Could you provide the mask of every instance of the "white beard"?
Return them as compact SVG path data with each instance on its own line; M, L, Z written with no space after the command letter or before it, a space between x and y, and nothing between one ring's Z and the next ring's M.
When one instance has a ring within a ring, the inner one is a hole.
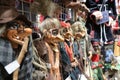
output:
M6 28L6 27L7 26L3 25L1 26L0 27L0 36L5 32Z

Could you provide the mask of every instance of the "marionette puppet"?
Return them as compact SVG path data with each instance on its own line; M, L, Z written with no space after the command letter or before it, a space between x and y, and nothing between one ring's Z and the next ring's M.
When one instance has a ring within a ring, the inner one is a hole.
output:
M32 59L31 53L32 55L32 49L30 49L30 43L29 36L31 35L32 31L33 30L29 27L31 27L31 23L26 17L22 15L18 15L18 13L16 9L12 7L13 8L6 6L2 6L2 5L0 6L2 10L1 9L0 18L0 24L1 28L0 39L1 57L1 61L0 61L3 66L5 66L5 67L3 70L0 77L1 77L0 79L5 80L7 79L12 80L19 80L17 79L21 80L26 79L32 80L32 62L31 57ZM7 66L11 67L12 69L12 65L19 65L18 67L14 67L14 69L13 70L9 72L9 69L8 71ZM18 63L17 64L13 64L14 60ZM13 77L10 78L9 76L10 74L11 76L13 72L13 76ZM24 72L27 70L29 72ZM22 76L20 75L24 74L24 76ZM6 55L6 56L4 55L5 53ZM11 64L11 66L8 65ZM4 71L4 70L5 69L7 70ZM29 75L29 77L26 76ZM29 64L29 69L28 67ZM7 73L8 75L6 75ZM5 49L7 50L4 50ZM27 54L28 53L30 54Z
M74 37L73 48L75 55L73 56L76 56L79 60L80 65L82 69L81 73L82 71L82 75L83 73L89 80L91 78L92 79L91 65L90 64L92 55L94 51L92 45L91 44L90 37L88 36L86 27L82 24L83 23L78 21L74 23L71 27L72 28ZM88 70L89 69L91 70ZM91 72L88 72L89 71Z
M63 39L62 36L61 37L59 29L60 27L60 21L59 23L58 19L54 18L48 18L46 19L42 22L40 26L40 30L42 31L43 35L43 39L45 42L45 44L47 48L48 54L47 52L49 65L50 66L49 73L50 78L51 76L51 80L61 80L60 65L60 52L58 46L58 42L60 42L64 41L64 37Z
M103 73L103 68L102 68L104 65L104 63L102 59L101 50L101 46L100 45L96 43L92 43L93 47L95 51L95 53L93 54L91 59L92 63L91 64L93 65L91 65L93 72L93 76L94 80L106 80L106 78L104 74Z
M87 19L86 26L88 30L88 34L90 34L92 30L93 32L94 30L94 36L93 41L96 42L100 43L101 45L108 44L112 44L114 40L113 34L111 30L111 21L116 19L117 14L116 11L115 0L87 0L85 4L86 4L86 5L90 10L90 12Z
M72 47L72 31L70 27L70 23L68 22L66 22L62 21L61 24L61 29L60 30L61 34L64 38L64 42L61 42L60 44L61 58L62 69L63 79L67 79L70 78L72 80L78 80L79 78L80 71L78 67L78 63L77 58L74 57L74 55Z

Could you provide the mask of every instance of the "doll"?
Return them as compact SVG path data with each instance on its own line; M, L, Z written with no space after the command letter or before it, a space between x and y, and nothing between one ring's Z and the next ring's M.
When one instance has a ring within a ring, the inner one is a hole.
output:
M20 66L21 67L19 67L15 69L17 73L19 72L19 74L16 74L14 75L13 71L12 74L13 73L13 78L11 75L11 73L8 72L5 72L3 68L1 69L3 69L2 74L0 71L0 79L4 80L8 79L11 80L15 80L19 79L20 80L27 79L32 80L32 50L30 47L31 45L31 39L28 37L31 35L32 31L31 27L30 29L31 23L24 15L18 15L15 9L10 8L2 6L3 7L2 10L4 9L5 10L0 16L0 23L1 29L0 40L1 56L0 54L1 58L0 62L2 65L3 66L7 66L7 65L15 60L17 61ZM2 55L5 54L6 54L6 56ZM15 46L13 45L15 42ZM6 49L5 51L2 49ZM7 46L4 45L8 44L7 45ZM11 76L12 77L8 77L10 76ZM22 66L21 64L22 62ZM28 66L29 64L29 68ZM25 75L22 75L23 74Z
M90 10L90 12L87 19L86 26L88 30L89 31L87 31L89 35L91 32L92 31L94 31L94 36L93 41L96 42L100 43L101 45L105 44L109 44L109 42L113 42L114 39L113 34L111 30L111 21L110 21L111 19L115 20L117 15L116 11L115 0L106 0L108 1L104 0L87 0L85 4L86 4L86 5ZM101 21L99 20L105 19L103 20L104 22L106 18L107 19L108 18L108 20L108 21L98 24L97 23L96 21ZM106 11L106 14L108 14L108 16L109 17L104 18L103 12L102 14L102 11Z
M47 52L48 58L48 62L50 66L49 73L50 78L51 76L51 80L61 80L60 67L60 52L58 46L58 42L60 42L64 41L64 37L63 39L62 36L61 36L59 31L60 25L60 21L59 23L58 19L54 18L46 18L42 23L41 22L40 29L43 34L43 39L45 42L45 44L47 48L48 54Z
M87 30L83 23L78 21L74 23L71 27L72 28L74 37L73 48L75 54L73 55L79 59L80 66L82 69L81 73L82 71L82 75L83 73L89 80L91 78L92 80L92 76L91 69L90 60L94 51L92 47L90 39L87 33ZM86 72L89 71L86 69L90 69L90 72Z
M92 67L93 75L94 80L105 80L105 75L104 77L102 66L103 68L103 62L101 52L101 46L97 44L93 43L94 51L95 49L95 54L93 54L91 59L92 63Z
M65 22L61 22L61 34L64 38L64 42L62 43L60 43L60 48L62 61L63 67L62 65L63 69L63 73L62 71L63 75L63 77L64 79L71 78L71 80L76 80L80 79L80 76L79 76L81 72L78 66L79 63L78 62L77 58L75 57L74 56L72 45L73 45L72 40L73 38L72 33L71 26L69 22L69 21ZM69 69L66 69L64 72L64 68L67 68Z

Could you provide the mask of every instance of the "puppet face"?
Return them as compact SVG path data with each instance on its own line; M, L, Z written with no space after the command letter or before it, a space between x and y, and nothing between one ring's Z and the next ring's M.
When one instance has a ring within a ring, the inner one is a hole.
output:
M15 48L17 48L17 45L16 44L21 44L23 43L21 42L25 39L24 38L28 36L32 33L32 29L28 28L25 28L25 27L22 21L17 21L19 20L8 23L8 27L9 27L7 30L7 36L6 34L7 37L13 44L12 46ZM15 45L14 43L15 43L16 43Z
M46 32L46 37L48 40L46 41L51 42L60 42L64 41L64 39L60 34L60 30L56 28L52 28L54 29L50 29L46 31L45 31L44 35Z
M83 32L76 32L74 35L76 39L79 39L85 36L86 32L85 34L85 31L81 31Z
M86 28L85 27L82 23L83 22L75 22L71 27L73 31L74 37L75 39L79 39L85 37L87 32Z
M70 39L72 36L72 31L70 27L68 28L67 26L66 28L62 28L61 31L62 36L63 35L65 39Z

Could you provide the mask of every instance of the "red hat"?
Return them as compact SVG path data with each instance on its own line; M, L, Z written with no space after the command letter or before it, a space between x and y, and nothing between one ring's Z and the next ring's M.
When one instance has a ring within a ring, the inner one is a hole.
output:
M71 26L70 23L67 23L63 21L60 22L60 23L62 27L67 28Z

